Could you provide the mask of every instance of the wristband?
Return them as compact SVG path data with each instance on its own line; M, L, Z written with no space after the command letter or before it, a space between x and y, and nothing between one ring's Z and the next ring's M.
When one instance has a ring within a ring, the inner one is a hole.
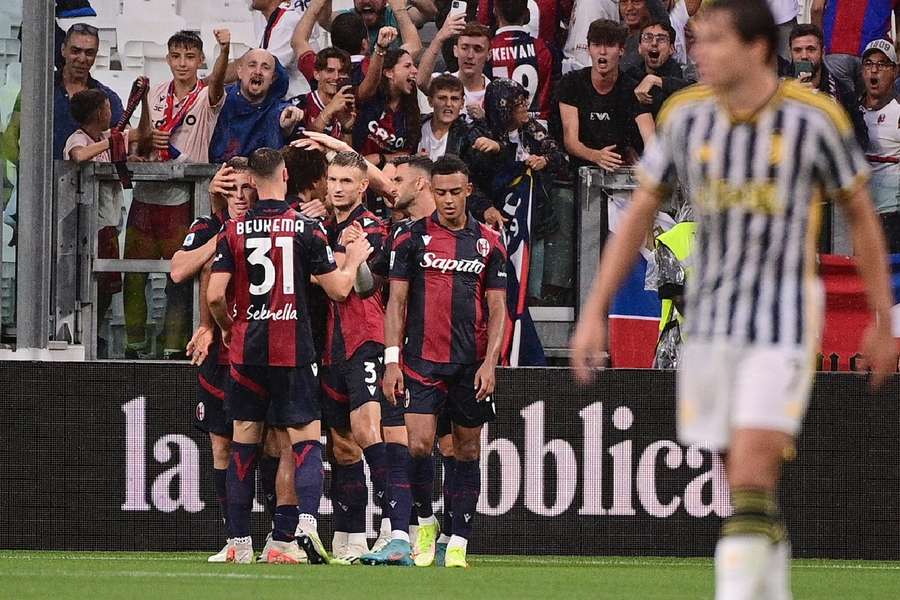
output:
M384 361L385 365L395 363L399 363L400 348L396 346L385 347L384 354Z

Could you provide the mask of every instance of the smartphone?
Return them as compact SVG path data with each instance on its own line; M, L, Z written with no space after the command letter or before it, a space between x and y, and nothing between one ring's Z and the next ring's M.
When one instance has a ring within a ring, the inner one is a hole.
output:
M356 94L356 86L352 86L352 81L350 77L341 77L337 83L337 90L339 91L346 87L350 86L349 92L355 96Z
M798 61L793 64L794 76L796 78L802 82L806 82L812 79L813 75L813 64L809 61Z
M462 0L452 0L448 16L449 19L459 14L466 15L467 11L467 2Z

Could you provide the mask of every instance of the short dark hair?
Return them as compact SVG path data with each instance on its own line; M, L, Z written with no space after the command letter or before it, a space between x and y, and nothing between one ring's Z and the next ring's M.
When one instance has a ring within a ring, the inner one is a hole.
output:
M237 171L249 171L249 162L247 158L242 156L235 156L225 161L225 166L229 167Z
M175 48L194 49L199 50L202 54L203 50L203 42L199 35L195 32L187 30L181 30L172 35L168 40L167 45L167 49L170 51Z
M340 73L349 73L351 66L351 62L350 55L344 50L331 46L323 49L317 53L314 66L315 70L321 71L327 68L328 59L336 59L340 61Z
M587 40L588 44L594 44L611 46L614 45L624 47L628 35L628 31L626 26L618 22L607 19L597 19L590 24L587 36Z
M499 15L505 22L518 25L525 24L529 15L527 0L495 0L495 9Z
M664 19L651 18L647 23L640 28L640 32L642 33L647 29L651 27L656 26L663 28L668 35L669 36L670 44L674 45L676 38L676 32L668 19L662 20Z
M457 35L456 40L463 36L470 37L485 37L489 43L492 37L490 29L481 23L476 21L471 21L466 23L462 31Z
M64 44L68 43L73 35L86 35L97 39L99 44L99 31L97 27L87 23L79 22L73 24L67 29L64 40Z
M809 36L812 35L818 39L820 47L824 48L824 35L822 30L817 25L810 23L806 23L804 24L798 24L793 27L789 35L789 43L792 44L795 39L799 37Z
M437 159L432 166L431 175L433 177L437 175L449 175L457 173L462 173L469 179L470 173L466 163L457 156L453 154L447 154Z
M314 187L316 183L325 177L327 168L327 162L323 153L318 150L309 150L287 145L281 151L288 172L287 195L295 196Z
M251 173L256 176L262 178L268 178L273 176L280 166L284 164L284 160L280 151L272 148L262 147L253 151L248 158L248 166Z
M333 158L329 166L349 167L357 169L364 175L368 172L368 166L362 155L352 150L345 150L337 153Z
M332 45L347 52L352 55L357 55L362 53L364 40L368 38L368 30L361 16L354 12L348 12L337 15L332 22L330 34L331 36Z
M774 57L778 44L778 29L772 13L766 0L715 0L706 4L703 10L707 13L717 11L723 11L729 14L736 32L742 41L749 44L758 40L764 41L768 47L767 59L771 61Z
M430 177L432 173L434 162L426 155L416 154L414 155L404 155L396 157L390 161L393 164L398 167L405 164L412 168L420 170Z
M432 79L428 88L428 96L431 97L439 91L444 90L456 91L464 94L464 87L460 79L451 74L442 74Z
M99 89L87 89L76 93L71 97L69 107L72 118L80 125L84 125L90 121L102 107L104 102L108 100L107 96Z

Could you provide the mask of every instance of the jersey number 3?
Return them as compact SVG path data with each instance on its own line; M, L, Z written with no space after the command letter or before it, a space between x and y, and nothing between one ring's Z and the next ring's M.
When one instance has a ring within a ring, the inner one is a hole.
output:
M251 265L261 265L264 273L263 281L259 284L250 283L249 290L252 295L264 295L269 293L275 285L276 271L273 261L269 254L273 244L273 240L267 237L246 239L246 248L252 250L246 258ZM281 251L283 271L282 275L283 293L287 295L294 293L293 237L275 237L274 243Z

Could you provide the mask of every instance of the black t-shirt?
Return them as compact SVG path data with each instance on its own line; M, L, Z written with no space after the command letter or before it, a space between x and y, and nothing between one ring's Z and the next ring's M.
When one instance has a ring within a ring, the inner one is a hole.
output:
M611 91L604 95L598 94L591 81L591 66L567 74L560 80L558 102L577 107L579 122L579 141L590 148L598 150L611 145L617 146L616 151L624 156L628 148L632 148L639 153L643 151L643 143L635 121L639 114L650 112L650 107L639 103L634 94L634 88L639 84L621 73ZM573 167L591 164L572 156Z

